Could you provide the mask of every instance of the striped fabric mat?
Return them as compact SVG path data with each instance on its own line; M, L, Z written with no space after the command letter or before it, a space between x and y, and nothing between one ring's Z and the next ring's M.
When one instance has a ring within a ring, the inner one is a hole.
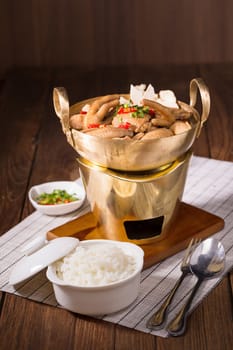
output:
M222 241L226 254L226 264L225 269L220 276L204 282L194 300L192 305L191 312L220 281L223 277L233 266L233 162L220 161L194 156L191 162L184 192L183 201L194 206L198 207L223 218L225 222L225 228L213 236ZM17 288L8 284L9 275L13 266L23 257L22 248L36 237L45 235L49 230L84 214L90 209L87 201L80 211L66 216L54 217L45 216L36 211L0 237L0 290L39 302L58 307L51 283L46 279L45 270L17 286ZM180 275L180 264L184 251L174 255L142 272L140 291L137 300L125 310L101 318L104 320L144 332L164 337L168 336L165 329L158 331L151 331L146 328L146 323L148 319L160 305ZM182 284L172 303L168 322L173 318L189 295L196 280L194 276L188 276Z

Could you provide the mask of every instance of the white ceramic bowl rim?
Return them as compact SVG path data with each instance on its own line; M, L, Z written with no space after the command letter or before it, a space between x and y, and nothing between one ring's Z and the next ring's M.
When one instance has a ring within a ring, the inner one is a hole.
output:
M72 289L86 291L97 291L110 289L115 287L120 286L132 280L137 274L141 272L143 265L144 251L140 247L133 243L127 242L108 240L100 239L94 240L88 240L79 242L79 245L99 244L104 243L110 244L114 244L120 247L129 247L130 251L135 251L137 255L136 260L136 268L134 272L129 276L125 278L118 281L106 284L95 286L80 286L67 283L60 279L55 272L55 268L54 264L49 265L46 273L47 277L52 283Z

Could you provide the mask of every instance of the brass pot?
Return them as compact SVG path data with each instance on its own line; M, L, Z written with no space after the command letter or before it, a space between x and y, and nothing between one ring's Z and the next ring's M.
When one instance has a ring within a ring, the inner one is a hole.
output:
M80 171L92 212L96 218L98 223L98 232L101 238L132 242L138 244L147 244L164 239L169 232L173 224L177 214L184 189L188 167L191 155L191 150L168 166L164 166L153 171L125 173L98 166L81 157L77 158Z
M96 136L92 136L71 128L69 121L71 115L78 113L85 104L93 102L97 97L82 101L70 106L66 90L62 87L54 88L53 95L53 100L55 111L61 122L63 131L65 134L69 143L78 153L82 157L100 166L123 171L140 171L151 170L174 161L191 148L195 140L200 134L203 124L208 118L210 107L210 101L209 90L201 78L197 78L190 81L190 104L179 101L184 109L192 112L193 116L191 119L191 129L181 134L158 139L144 140L104 139ZM201 116L195 108L198 90L199 89L202 106L202 112ZM122 94L124 97L129 95Z

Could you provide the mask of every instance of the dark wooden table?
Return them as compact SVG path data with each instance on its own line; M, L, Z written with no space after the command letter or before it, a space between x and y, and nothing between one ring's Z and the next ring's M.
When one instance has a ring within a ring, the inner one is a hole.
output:
M31 213L33 209L29 203L27 193L31 185L52 180L73 180L79 176L75 152L67 143L58 119L54 113L52 101L52 89L56 86L63 86L67 89L71 103L90 97L117 92L128 92L130 83L152 83L157 91L161 89L173 89L180 100L189 103L189 81L195 77L202 77L210 89L211 99L211 110L208 122L204 126L200 138L195 142L194 153L198 155L223 160L233 161L233 64L207 65L132 67L115 67L111 68L101 67L97 69L84 68L48 69L23 69L10 71L1 82L0 87L0 200L0 235L5 232ZM191 316L187 333L182 337L164 339L91 318L74 314L70 312L31 301L1 292L0 343L0 349L93 349L116 350L133 349L147 350L151 349L228 350L232 349L233 339L233 320L232 301L233 275L231 271L197 308Z

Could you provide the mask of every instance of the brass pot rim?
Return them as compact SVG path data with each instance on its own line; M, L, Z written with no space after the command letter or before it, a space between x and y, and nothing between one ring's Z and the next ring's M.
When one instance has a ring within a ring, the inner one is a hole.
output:
M190 104L180 101L177 102L187 111L192 111L191 124L191 129L183 133L158 139L144 140L105 139L100 137L86 134L70 127L69 120L70 116L80 111L84 105L93 101L99 97L93 97L76 103L70 106L66 90L63 88L55 88L53 96L55 111L61 122L63 131L66 135L68 143L76 150L79 155L101 166L123 171L140 171L154 169L168 163L172 162L191 148L195 140L199 135L204 122L207 120L210 108L210 102L209 91L205 84L201 78L195 78L190 83ZM198 89L200 93L202 104L202 112L201 117L198 111L194 107L196 102ZM118 94L125 97L129 97L129 94Z

